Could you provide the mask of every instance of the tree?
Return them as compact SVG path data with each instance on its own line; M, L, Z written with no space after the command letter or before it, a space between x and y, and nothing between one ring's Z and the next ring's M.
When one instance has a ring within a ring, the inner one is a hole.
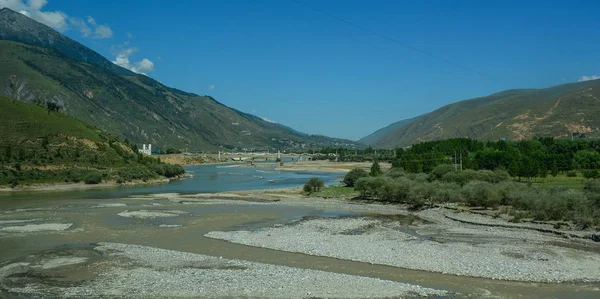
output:
M62 108L61 106L53 102L47 102L46 105L47 105L48 115L51 111L58 112Z
M177 154L181 153L181 151L177 149L173 148L167 148L166 153L167 154Z
M355 184L360 178L369 176L369 174L363 169L359 168L355 168L346 174L343 181L346 186L349 187L354 187Z
M538 176L541 178L546 178L548 175L548 170L545 164L542 164L539 169Z
M551 171L551 175L554 177L556 177L558 173L558 169L556 160L554 160L553 163Z
M508 172L512 177L520 177L520 167L518 162L517 161L514 161L509 165Z
M538 175L539 171L539 168L535 160L529 157L525 156L523 158L522 156L520 171L519 176L528 179L532 178Z
M321 188L325 186L323 180L317 177L313 177L306 182L303 187L303 191L308 194L312 194L311 193L320 191Z
M102 179L102 177L101 173L97 172L91 172L93 173L89 173L84 179L85 184L97 184L101 183Z
M7 145L5 151L5 161L10 162L12 158L12 147L9 145Z
M378 176L382 174L382 171L380 166L377 160L375 160L372 164L370 171L370 176Z
M581 169L596 169L600 167L600 155L597 151L587 150L582 150L575 153L574 158L575 164Z

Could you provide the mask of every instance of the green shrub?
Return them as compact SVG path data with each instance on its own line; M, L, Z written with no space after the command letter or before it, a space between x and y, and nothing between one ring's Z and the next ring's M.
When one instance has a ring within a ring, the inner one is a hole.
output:
M508 181L504 181L495 185L496 192L497 192L500 198L500 204L503 205L511 205L512 203L512 196L514 192L518 189L527 186L522 186L522 184Z
M406 176L406 172L401 168L393 168L391 169L385 173L386 176L394 179Z
M454 202L458 202L463 201L460 192L460 187L458 184L454 183L439 182L435 182L431 184L434 191L436 192L432 196L432 201L437 203Z
M434 185L426 183L422 184L416 184L411 187L410 192L408 196L408 202L413 209L418 209L424 206L428 203L431 204L434 196L435 196L436 192Z
M359 168L355 168L346 174L343 181L346 186L350 187L354 187L355 184L358 180L359 179L363 177L367 177L369 174L363 169Z
M102 174L98 172L95 172L87 174L84 180L85 184L99 184L102 180Z
M584 184L584 188L583 188L585 192L600 194L600 181L598 180L586 180Z
M500 196L497 191L492 184L482 181L472 181L467 184L463 187L462 192L467 204L470 206L478 206L486 208L490 207L495 208L499 205L500 201Z
M384 179L382 184L378 193L382 199L386 201L397 202L406 202L410 193L411 185L413 184L410 180L403 178L394 180L392 179Z
M455 167L449 164L443 164L436 166L429 174L427 179L431 182L432 181L441 179L445 174L455 171Z
M473 170L467 169L468 170L449 172L442 176L442 181L455 183L461 186L463 186L475 178L477 172Z
M307 194L311 194L311 193L320 191L321 188L325 186L323 180L317 177L312 177L314 178L311 178L304 184L303 189Z
M600 174L598 170L596 169L588 169L582 171L583 173L584 178L591 179L595 179L600 177Z
M359 192L362 198L371 198L376 199L380 198L381 194L384 190L383 187L389 183L390 179L386 177L363 177L358 180L355 184L355 190Z
M112 173L112 176L119 180L119 178L124 181L128 181L141 180L146 181L158 177L157 173L149 168L142 166L133 167L123 168L119 169Z
M416 183L428 183L428 179L427 181L428 175L424 173L417 173L412 176L412 180Z
M163 164L153 164L148 166L153 169L152 170L159 175L169 178L175 177L184 173L185 173L185 171L181 165Z
M567 177L577 177L577 172L575 171L569 171L566 173Z

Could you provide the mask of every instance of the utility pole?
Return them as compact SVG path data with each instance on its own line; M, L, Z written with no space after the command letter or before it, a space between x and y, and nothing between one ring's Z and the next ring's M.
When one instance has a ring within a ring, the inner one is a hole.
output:
M462 151L460 154L460 171L464 170L463 169L462 164Z
M458 168L457 161L456 150L455 152L454 150L454 166L456 172L457 170L457 166Z

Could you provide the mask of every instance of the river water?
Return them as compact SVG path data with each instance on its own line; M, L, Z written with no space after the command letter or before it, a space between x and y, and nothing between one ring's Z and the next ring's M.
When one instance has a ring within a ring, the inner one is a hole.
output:
M345 173L335 172L316 172L282 171L266 167L260 167L261 163L256 163L257 167L248 167L248 163L233 163L229 164L221 164L186 166L186 172L194 177L173 181L167 184L138 185L107 188L98 188L83 190L44 192L39 191L12 193L0 193L0 202L4 199L28 199L41 198L45 199L52 198L62 199L73 198L107 198L122 197L131 195L165 193L177 193L186 194L219 192L241 190L251 190L273 188L283 188L301 186L311 177L319 177L327 184L338 183L343 177Z
M207 232L247 229L253 230L289 222L302 217L320 217L357 216L359 212L327 209L305 206L259 204L253 205L231 203L206 205L198 204L187 205L163 199L147 199L130 197L130 195L155 193L190 193L289 187L302 185L309 177L318 176L330 184L340 180L341 173L281 172L266 168L237 168L226 165L187 166L187 171L193 174L192 178L160 185L54 193L33 193L5 196L0 199L0 220L21 219L43 219L42 222L73 223L73 227L65 232L14 234L0 232L0 263L59 248L78 246L88 246L100 242L113 242L134 244L266 263L372 277L409 283L466 294L472 294L470 298L491 295L503 298L598 298L597 284L550 284L511 282L458 276L404 269L386 266L251 247L203 237ZM140 219L122 217L117 214L126 210L179 210L187 213L179 217ZM181 225L181 227L164 229L159 225Z

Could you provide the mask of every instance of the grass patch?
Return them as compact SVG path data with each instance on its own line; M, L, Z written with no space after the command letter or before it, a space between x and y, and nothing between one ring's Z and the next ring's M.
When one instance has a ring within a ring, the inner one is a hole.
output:
M359 196L359 192L354 190L355 189L351 187L339 186L327 186L327 187L320 189L322 190L313 194L313 195L318 197L329 198L351 198Z
M577 190L582 190L586 179L580 175L576 177L570 177L565 174L560 174L555 177L549 176L546 178L538 178L533 180L532 183L534 185L538 185L543 188L547 188L563 186Z

